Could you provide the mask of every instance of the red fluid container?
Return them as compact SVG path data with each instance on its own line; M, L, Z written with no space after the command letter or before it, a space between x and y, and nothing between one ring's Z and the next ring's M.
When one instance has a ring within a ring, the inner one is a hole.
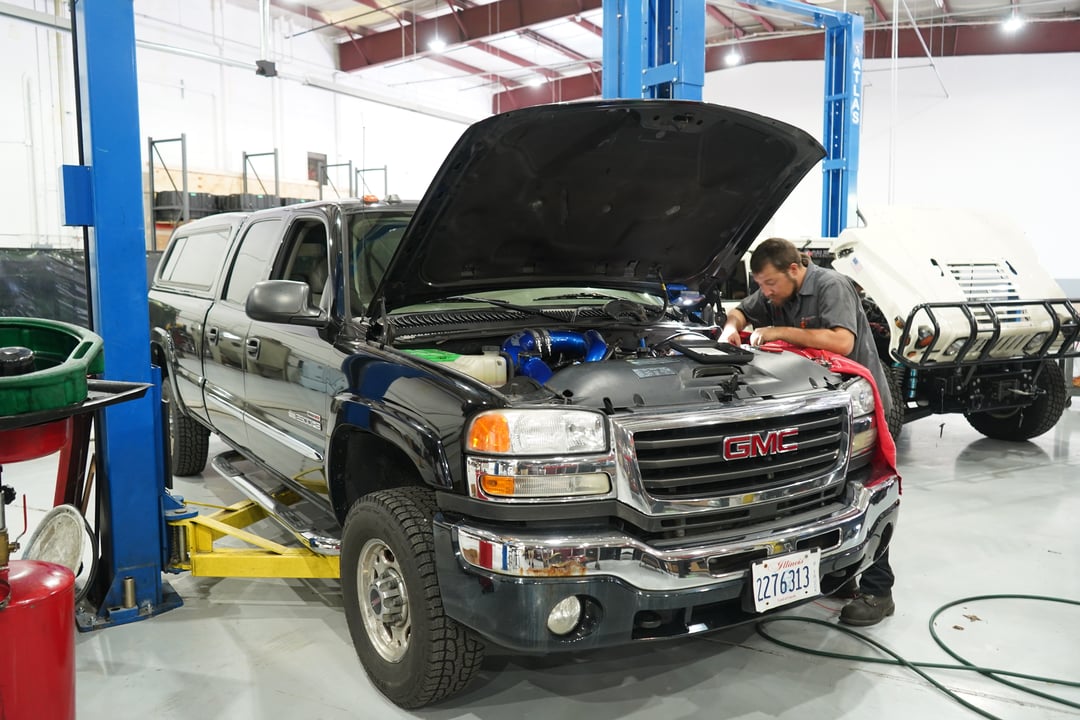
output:
M0 718L7 720L75 720L74 613L74 575L67 568L48 562L12 560L9 565L10 603L0 611ZM0 588L0 598L6 589Z

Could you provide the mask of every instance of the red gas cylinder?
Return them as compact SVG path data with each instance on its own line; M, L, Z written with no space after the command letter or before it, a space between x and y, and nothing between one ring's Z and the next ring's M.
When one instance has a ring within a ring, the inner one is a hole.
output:
M74 615L74 576L68 568L49 562L12 560L9 564L7 581L9 588L0 584L0 601L9 596L8 605L0 610L0 718L7 720L75 720Z

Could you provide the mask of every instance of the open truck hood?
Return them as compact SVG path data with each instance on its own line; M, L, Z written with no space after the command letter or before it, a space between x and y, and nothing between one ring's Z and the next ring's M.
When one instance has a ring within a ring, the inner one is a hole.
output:
M456 143L418 207L375 299L385 298L387 310L448 296L526 286L588 286L659 292L660 282L694 283L706 276L728 273L792 190L825 153L815 138L793 126L745 111L697 102L660 100L608 100L595 102L532 107L496 115L470 126Z

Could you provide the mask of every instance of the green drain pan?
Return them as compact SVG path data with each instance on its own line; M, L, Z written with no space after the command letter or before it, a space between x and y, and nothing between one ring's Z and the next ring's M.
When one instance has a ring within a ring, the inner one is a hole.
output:
M0 347L20 346L28 348L35 353L34 370L25 374L0 378L0 417L52 410L83 402L88 394L87 375L104 373L103 339L91 331L66 323L34 318L0 317Z

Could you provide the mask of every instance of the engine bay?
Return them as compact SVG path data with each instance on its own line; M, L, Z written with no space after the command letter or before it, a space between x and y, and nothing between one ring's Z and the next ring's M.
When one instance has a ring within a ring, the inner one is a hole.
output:
M661 323L645 327L607 326L584 329L537 325L505 333L466 337L460 335L399 338L396 347L406 354L467 375L514 398L557 396L567 403L610 410L619 409L722 402L804 392L838 384L839 378L823 367L791 353L754 350L715 341L719 326L688 327L679 323Z

